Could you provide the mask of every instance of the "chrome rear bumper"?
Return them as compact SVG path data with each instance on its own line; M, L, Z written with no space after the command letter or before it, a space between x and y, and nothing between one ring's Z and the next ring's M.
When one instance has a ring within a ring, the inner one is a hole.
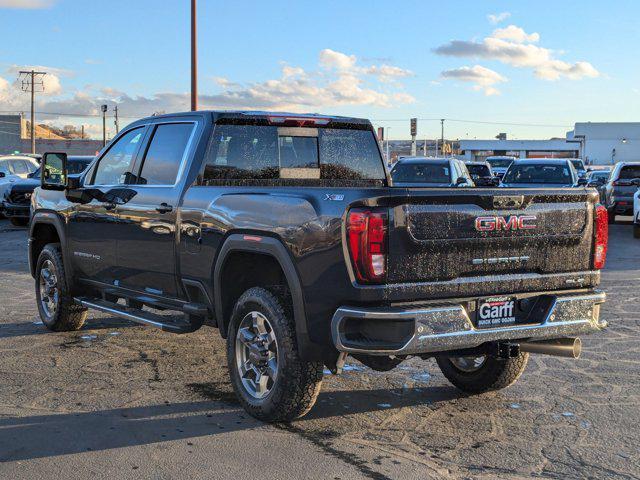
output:
M331 326L333 341L338 351L376 355L402 355L432 353L478 347L486 342L528 340L540 340L583 335L599 331L607 326L607 322L599 320L600 308L606 297L604 292L597 291L583 294L568 294L553 296L553 300L540 323L480 329L475 327L463 304L442 304L412 309L405 309L396 307L376 308L342 307L335 312ZM369 321L380 326L380 338L361 338L350 332L349 322L363 325ZM386 331L394 339L384 338Z

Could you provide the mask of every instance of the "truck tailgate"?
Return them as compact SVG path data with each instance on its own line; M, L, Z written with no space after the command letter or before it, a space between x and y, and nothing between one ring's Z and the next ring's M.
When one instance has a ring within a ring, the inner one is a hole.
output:
M598 197L594 192L583 189L533 189L527 190L505 189L446 189L406 189L404 194L387 197L390 213L388 261L388 283L448 281L460 278L523 273L548 274L591 270L594 229L594 208Z

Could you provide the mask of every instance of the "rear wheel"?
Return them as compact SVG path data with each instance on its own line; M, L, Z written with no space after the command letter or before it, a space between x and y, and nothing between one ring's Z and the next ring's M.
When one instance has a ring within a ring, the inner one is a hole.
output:
M29 223L29 218L19 217L12 217L11 216L10 221L14 226L24 227L28 225Z
M611 224L615 224L615 219L616 217L615 210L611 209L609 210L608 211L608 223Z
M640 238L640 224L634 224L633 228L633 232L634 238Z
M300 359L296 339L295 326L291 313L286 311L284 302L270 292L262 288L255 287L248 290L239 298L234 308L229 328L227 342L227 361L232 384L235 392L245 410L254 417L267 422L289 421L304 415L312 408L320 391L323 373L323 362L306 362Z
M528 361L528 353L521 353L515 358L503 359L486 355L469 357L436 357L438 365L445 376L454 386L467 393L479 393L506 388L514 383L518 379L525 369Z
M77 330L81 328L87 316L87 309L76 304L70 295L66 281L64 267L59 244L48 244L43 249L38 258L36 269L36 293L37 305L41 320L48 329L55 331L66 331Z

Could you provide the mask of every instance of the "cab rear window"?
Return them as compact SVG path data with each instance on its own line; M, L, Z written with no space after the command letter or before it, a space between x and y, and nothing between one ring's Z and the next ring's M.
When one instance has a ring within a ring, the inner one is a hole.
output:
M336 179L385 180L385 173L383 163L373 131L360 130L317 128L297 128L270 126L242 125L224 125L216 125L211 141L203 174L204 182L221 179L265 179L310 178L329 180Z

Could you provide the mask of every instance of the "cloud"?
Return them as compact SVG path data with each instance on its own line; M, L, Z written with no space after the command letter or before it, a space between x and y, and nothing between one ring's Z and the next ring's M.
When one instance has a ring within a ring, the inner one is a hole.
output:
M0 8L15 9L44 9L51 8L54 4L56 0L0 0Z
M479 58L498 61L517 68L530 68L538 78L546 80L557 80L563 77L574 80L589 77L596 77L601 74L589 62L581 61L572 64L556 58L554 51L530 43L539 41L540 36L536 33L528 34L518 27L512 25L504 29L496 29L492 35L480 41L453 40L433 50L440 55L464 58Z
M537 33L528 34L521 28L514 25L510 25L504 28L494 30L492 36L499 39L508 40L518 43L538 42L541 36Z
M500 12L502 13L495 14L491 14L487 15L487 20L488 18L489 22L495 25L505 20L511 16L511 13L507 12Z
M455 80L463 82L474 83L473 89L479 91L483 91L485 95L489 96L494 95L500 95L499 90L493 86L498 83L506 82L507 78L492 70L479 65L475 65L472 67L466 66L441 72L441 78L448 80Z
M361 63L356 56L327 49L320 51L316 70L309 70L281 62L279 77L248 83L240 83L222 76L211 78L211 87L220 91L212 93L200 93L199 98L200 109L257 109L302 112L318 111L343 106L371 106L388 108L397 105L415 102L414 98L402 90L399 80L414 74L409 71L387 63L379 64ZM90 85L78 90L64 90L62 80L74 72L52 67L36 67L36 69L51 72L44 77L46 94L38 94L36 98L36 110L42 112L53 112L68 122L73 115L91 117L100 115L100 105L105 104L109 106L109 113L116 104L122 117L143 117L158 112L174 112L188 110L191 96L188 92L161 92L138 96L113 88ZM11 84L4 79L0 83L0 110L25 111L29 109L29 96L21 92L17 83ZM10 68L10 78L16 78L15 71L32 67L14 66ZM43 118L54 121L56 117L47 115Z

